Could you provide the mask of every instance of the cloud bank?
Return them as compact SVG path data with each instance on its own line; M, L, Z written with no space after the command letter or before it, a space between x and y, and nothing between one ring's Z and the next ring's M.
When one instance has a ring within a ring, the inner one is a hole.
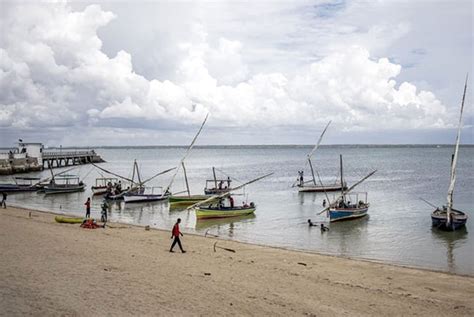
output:
M206 27L198 23L193 23L191 30L193 40L176 43L182 57L177 63L173 80L149 79L135 71L131 54L123 50L110 57L104 53L98 31L120 17L98 5L90 5L80 10L74 10L66 4L6 7L1 20L2 38L0 42L0 127L4 129L43 129L73 127L78 129L82 127L168 129L178 126L192 125L200 122L207 112L211 113L210 126L248 129L272 127L319 127L331 119L339 129L346 131L362 131L446 128L455 122L443 104L432 92L420 89L410 82L396 82L403 67L387 58L372 58L369 51L362 46L351 43L343 47L334 47L323 57L302 67L294 74L283 73L276 64L273 71L252 73L243 56L247 47L240 41L222 37L215 43L209 43Z

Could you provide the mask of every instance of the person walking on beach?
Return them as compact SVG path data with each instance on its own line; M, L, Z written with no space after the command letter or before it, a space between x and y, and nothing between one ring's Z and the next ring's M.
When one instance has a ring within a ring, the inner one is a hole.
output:
M1 207L2 205L5 210L6 208L6 206L7 194L8 193L4 192L2 194L2 200L0 204Z
M88 198L84 205L86 206L86 213L85 217L88 218L90 218L90 197L88 197Z
M177 221L174 226L173 226L171 239L175 238L174 239L173 241L170 249L169 252L174 252L173 249L176 244L177 243L182 253L184 253L186 252L182 247L179 236L183 236L184 235L180 232L179 225L180 221L181 223L181 219L179 218L178 217Z

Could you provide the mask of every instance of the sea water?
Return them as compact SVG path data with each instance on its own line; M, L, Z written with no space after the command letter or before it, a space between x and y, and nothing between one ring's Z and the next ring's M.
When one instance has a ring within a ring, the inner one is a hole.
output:
M203 194L206 179L213 179L212 167L216 168L218 178L232 177L234 186L271 172L275 174L240 190L235 197L236 204L253 201L257 206L255 215L237 218L197 221L193 211L171 209L168 202L139 203L135 204L113 203L108 219L114 221L170 229L178 217L182 219L183 232L202 234L208 232L222 238L279 247L427 268L474 276L474 146L464 146L460 148L454 203L454 208L467 212L470 218L465 229L454 232L443 232L432 228L430 215L433 208L421 200L420 197L438 206L445 205L453 146L388 146L348 145L342 146L322 146L313 157L313 165L324 182L333 182L339 178L339 155L343 156L344 178L350 186L376 168L377 173L355 189L359 192L367 192L370 205L368 216L361 219L329 224L325 214L319 215L323 199L327 199L324 193L299 193L293 186L299 170L305 169L305 180L311 179L311 173L305 159L312 146L207 146L194 148L186 161L187 175L192 194ZM95 149L107 162L99 165L125 177L132 177L133 160L137 160L143 180L160 171L177 165L187 147L122 147ZM77 215L85 215L84 201L92 195L90 188L102 172L90 165L83 165L70 172L79 175L87 185L87 190L79 193L51 195L28 193L8 195L9 204ZM172 172L155 178L147 185L167 187L172 176ZM183 174L181 169L171 189L174 194L186 189ZM100 218L101 197L92 197L92 217ZM307 219L317 223L324 222L331 230L323 234L318 227L308 227ZM51 172L45 171L28 175L47 177ZM0 182L11 182L11 177L1 177ZM56 174L63 169L53 169Z

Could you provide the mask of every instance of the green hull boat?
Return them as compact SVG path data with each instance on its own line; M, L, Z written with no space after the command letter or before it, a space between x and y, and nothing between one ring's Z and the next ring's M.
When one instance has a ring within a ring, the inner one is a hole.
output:
M252 214L255 212L256 208L254 207L225 207L221 208L211 207L212 208L206 207L199 207L195 210L197 219L204 219L221 218L234 217Z
M180 196L171 195L169 198L169 202L173 205L180 206L188 206L204 200L209 198L211 196L203 195L194 195L186 196L188 195Z

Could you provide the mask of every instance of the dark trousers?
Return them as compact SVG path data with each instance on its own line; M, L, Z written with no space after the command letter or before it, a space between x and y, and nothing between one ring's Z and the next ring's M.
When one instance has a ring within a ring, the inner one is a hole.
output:
M180 240L179 236L175 236L173 242L170 249L171 252L176 244L177 243L181 251L183 252L183 250Z
M90 218L90 208L86 208L86 216L84 217L89 218Z
M6 199L2 199L1 204L0 202L0 206L3 206L3 208L6 208Z

